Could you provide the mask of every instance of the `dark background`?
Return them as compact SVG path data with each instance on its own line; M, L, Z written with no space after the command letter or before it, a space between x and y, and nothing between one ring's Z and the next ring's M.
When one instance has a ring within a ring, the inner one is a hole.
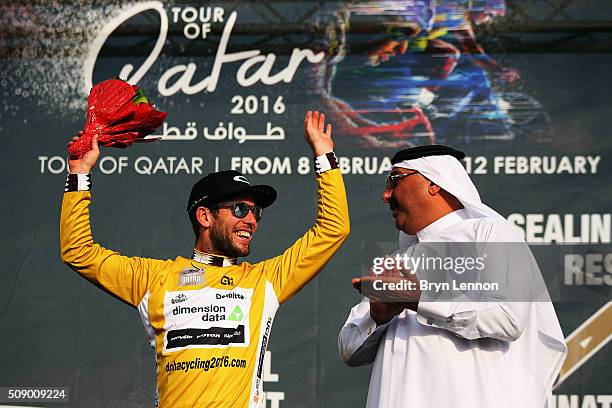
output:
M94 37L120 9L119 2L25 3L3 4L0 34L0 144L3 158L0 162L2 228L0 290L0 386L61 385L71 387L71 406L151 406L155 387L155 362L137 313L85 281L60 263L58 241L59 209L66 174L41 173L38 156L66 156L66 141L82 128L85 115L82 62ZM612 7L606 1L559 1L507 1L507 14L475 32L482 46L503 65L516 68L522 77L503 90L520 92L538 102L550 128L548 141L530 139L527 125L519 136L505 141L480 140L459 132L438 133L445 143L466 151L469 156L524 155L602 155L597 175L473 175L484 202L505 215L513 213L575 214L611 212L610 121ZM291 83L241 88L234 79L238 63L224 65L216 92L162 97L155 88L159 77L170 66L193 61L199 65L195 81L209 74L222 25L214 25L210 39L189 41L182 36L180 23L171 23L165 50L139 85L168 114L168 123L183 127L186 121L198 121L198 128L232 120L255 133L263 131L267 120L286 129L283 142L210 142L200 137L192 141L164 141L123 150L105 149L103 155L130 158L125 174L94 174L92 226L96 241L121 253L164 259L190 255L194 240L185 212L188 191L200 175L139 175L130 168L136 157L203 156L205 172L213 171L213 158L218 156L222 167L228 167L231 156L291 157L294 170L296 158L311 155L302 138L302 117L308 109L324 109L326 101L315 85L316 69L304 62ZM359 296L350 286L350 278L360 274L359 252L364 241L394 241L397 235L387 207L380 200L385 175L346 174L345 178L351 215L351 236L319 276L278 312L269 349L272 353L272 372L279 374L279 383L266 383L264 390L285 392L281 407L351 407L364 405L371 368L347 368L337 354L337 334ZM227 11L237 8L238 20L228 50L255 49L278 54L277 67L285 66L292 47L316 48L322 35L314 21L330 4L322 2L218 3ZM251 175L252 182L273 184L280 196L262 220L248 262L255 262L278 254L311 226L314 218L315 190L313 176L294 173L290 175ZM116 75L125 62L138 66L154 45L160 19L152 12L127 21L109 38L94 68L94 83ZM560 394L609 394L610 349L606 345L555 391ZM288 110L283 114L230 116L232 95L282 95ZM337 155L389 157L398 147L362 145L353 135L334 132ZM563 302L555 305L566 336L604 304ZM376 73L364 70L363 82L337 92L348 98L376 79ZM341 69L361 69L362 56L348 52ZM201 5L180 2L164 4L169 17L171 6ZM609 244L597 247L603 253L612 252Z

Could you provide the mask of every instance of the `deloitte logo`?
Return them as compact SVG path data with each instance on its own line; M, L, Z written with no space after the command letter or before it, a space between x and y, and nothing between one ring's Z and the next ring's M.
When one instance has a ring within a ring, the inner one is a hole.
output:
M243 313L241 309L237 304L235 307L228 318L228 320L233 321L242 321L243 317Z

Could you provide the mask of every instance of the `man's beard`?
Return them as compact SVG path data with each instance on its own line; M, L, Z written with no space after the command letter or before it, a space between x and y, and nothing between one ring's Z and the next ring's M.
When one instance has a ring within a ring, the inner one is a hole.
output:
M219 254L231 258L235 258L248 256L250 252L250 245L243 249L239 247L232 241L231 232L228 233L220 227L221 223L214 223L211 227L210 234L211 243L213 248Z
M399 205L398 201L393 197L392 196L389 200L389 206L391 211L395 210Z

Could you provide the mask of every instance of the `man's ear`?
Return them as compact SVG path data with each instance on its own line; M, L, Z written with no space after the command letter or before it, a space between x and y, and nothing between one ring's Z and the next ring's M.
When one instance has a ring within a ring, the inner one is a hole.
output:
M430 195L437 195L441 190L440 186L439 186L433 182L430 181L430 183L428 187L428 191Z
M212 214L209 209L208 209L204 207L199 207L196 211L196 218L198 222L201 226L205 228L209 228L212 224Z

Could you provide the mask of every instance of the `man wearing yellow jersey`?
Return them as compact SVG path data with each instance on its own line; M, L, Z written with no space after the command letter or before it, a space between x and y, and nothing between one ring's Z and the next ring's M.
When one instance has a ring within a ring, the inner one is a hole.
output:
M254 407L262 405L262 366L274 316L278 306L293 296L324 267L349 233L348 209L343 181L333 150L330 124L325 130L325 118L323 114L308 112L305 119L305 137L314 154L317 176L318 198L315 225L282 254L255 264L235 261L237 257L248 255L250 243L263 210L276 199L276 191L270 186L252 186L244 176L234 171L212 173L195 183L189 198L187 210L197 236L192 260L177 256L174 261L122 256L95 243L91 234L89 219L91 172L100 154L96 138L90 151L80 160L69 160L70 171L62 204L60 231L62 261L95 284L138 309L156 354L158 401L160 407Z

